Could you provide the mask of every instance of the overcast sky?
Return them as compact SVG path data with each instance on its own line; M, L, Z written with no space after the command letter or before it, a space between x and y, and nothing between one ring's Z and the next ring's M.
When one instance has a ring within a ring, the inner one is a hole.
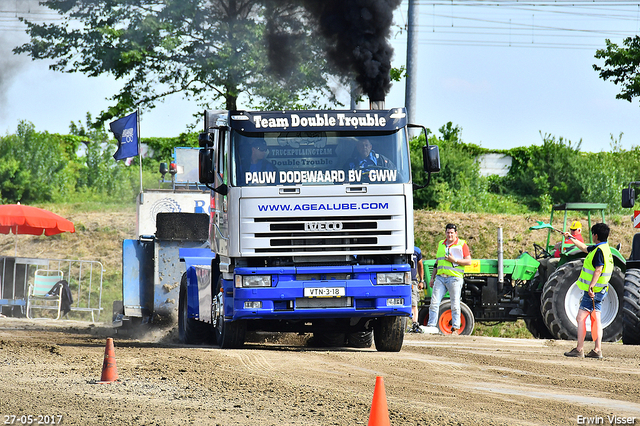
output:
M427 126L434 132L448 121L462 128L462 140L490 149L504 149L542 143L540 132L576 142L582 141L582 151L610 150L611 133L617 138L622 131L622 146L626 149L640 145L640 111L638 99L632 103L614 98L620 89L612 83L601 80L593 69L595 51L604 47L605 37L620 45L623 39L638 34L640 27L640 2L518 2L430 1L418 0L419 28L417 99L417 116L414 121ZM15 16L38 13L37 0L0 0L0 134L14 133L19 120L29 120L39 132L68 133L70 121L84 121L88 110L95 116L109 105L106 99L119 88L119 83L108 77L90 78L80 74L62 74L48 70L48 63L10 55L11 48L28 40ZM201 127L201 120L192 117L201 111L197 104L175 97L142 116L141 136L176 136L191 123ZM406 31L402 31L406 21L408 0L397 11L392 44L395 49L394 66L406 65ZM405 83L394 83L386 101L386 107L404 106Z

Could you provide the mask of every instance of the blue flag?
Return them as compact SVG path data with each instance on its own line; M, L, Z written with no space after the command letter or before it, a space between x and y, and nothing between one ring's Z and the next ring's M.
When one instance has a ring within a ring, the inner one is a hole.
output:
M110 128L118 142L118 148L116 152L113 156L115 160L121 160L139 155L138 145L137 112L134 113L110 123Z

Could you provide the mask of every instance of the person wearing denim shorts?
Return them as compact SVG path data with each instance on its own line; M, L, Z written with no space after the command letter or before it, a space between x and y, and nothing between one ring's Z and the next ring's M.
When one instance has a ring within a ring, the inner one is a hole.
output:
M577 248L588 254L584 261L583 267L576 285L584 292L576 319L578 326L577 347L568 352L564 352L566 357L585 357L583 347L586 334L586 317L592 316L591 331L594 342L594 349L588 353L586 357L599 359L603 357L601 348L602 336L601 308L603 299L607 296L608 284L614 268L613 257L608 243L609 227L603 223L596 223L591 229L594 245L588 246L579 240L572 238ZM571 234L565 233L565 237Z
M433 269L430 285L433 289L430 303L428 324L425 330L426 333L435 333L440 332L436 325L438 321L439 309L442 299L448 290L450 296L452 316L452 335L460 334L461 320L460 300L463 283L464 266L471 265L471 257L469 248L465 241L458 238L457 226L453 224L447 224L445 228L445 239L440 241L437 248L436 263Z

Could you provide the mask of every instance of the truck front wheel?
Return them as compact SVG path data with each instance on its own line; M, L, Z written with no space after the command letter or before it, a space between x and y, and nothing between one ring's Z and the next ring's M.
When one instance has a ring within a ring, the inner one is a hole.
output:
M625 276L623 314L623 331L622 338L623 344L634 345L640 345L640 269L627 269Z
M201 344L209 340L211 333L211 329L208 323L201 322L188 316L187 295L187 273L182 274L179 294L178 325L179 338L182 343L187 344Z
M211 316L215 339L220 348L224 349L229 348L239 348L244 345L246 330L246 322L242 320L230 321L225 321L224 317L225 305L225 296L223 286L220 278L215 288L215 292L212 296L212 311Z
M402 347L406 325L407 317L393 316L395 317L382 317L377 320L374 326L374 339L376 348L378 351L389 352L399 352Z
M577 340L577 325L576 318L583 293L576 284L582 269L583 259L579 259L562 265L550 276L543 289L541 301L541 312L545 323L554 338L564 340ZM615 267L610 280L608 293L602 303L601 317L603 332L602 341L614 342L620 339L622 335L622 312L624 285L624 276L619 267ZM590 318L587 317L586 324L587 334L586 339L591 340L590 326Z

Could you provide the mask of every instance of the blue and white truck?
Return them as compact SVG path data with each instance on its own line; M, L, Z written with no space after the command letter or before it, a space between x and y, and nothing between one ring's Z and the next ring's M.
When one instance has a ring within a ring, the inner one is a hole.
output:
M179 335L184 343L195 343L212 336L221 348L234 348L244 345L246 331L313 333L316 342L328 346L369 347L374 342L378 351L399 351L402 347L407 317L411 316L411 288L410 261L413 250L413 189L410 161L408 127L425 127L408 125L404 108L387 110L305 111L250 112L246 111L204 111L204 133L200 134L199 180L211 189L209 241L214 258L186 258L188 267L180 287L179 304ZM429 173L440 171L439 147L426 145L422 150L425 171Z

